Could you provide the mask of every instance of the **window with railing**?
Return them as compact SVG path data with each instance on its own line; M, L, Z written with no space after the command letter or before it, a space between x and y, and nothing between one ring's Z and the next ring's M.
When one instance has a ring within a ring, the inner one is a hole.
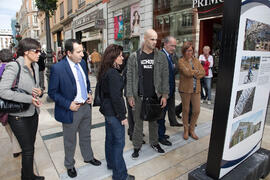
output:
M78 4L79 8L80 8L85 5L85 0L78 0Z
M60 20L64 19L64 4L63 1L60 5Z
M68 15L72 13L72 0L68 0L67 4L68 3L67 5L69 6L67 6L68 8L67 15L68 13Z
M37 15L33 15L33 24L36 25L37 25L38 21Z

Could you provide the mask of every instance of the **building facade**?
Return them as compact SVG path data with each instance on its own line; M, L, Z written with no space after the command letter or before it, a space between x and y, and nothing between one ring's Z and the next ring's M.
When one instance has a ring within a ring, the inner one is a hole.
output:
M19 23L20 27L20 33L19 33L22 37L23 38L30 37L39 40L40 32L38 14L38 10L35 4L35 0L22 0L22 4L20 9L18 13L17 14L17 22Z
M11 47L12 31L13 30L7 29L0 29L0 50L5 49L9 49Z
M145 0L116 0L108 2L108 24L107 28L108 32L107 35L108 41L108 45L113 43L121 45L124 47L124 53L131 53L135 51L140 48L143 41L143 35L145 30L153 27L153 2Z

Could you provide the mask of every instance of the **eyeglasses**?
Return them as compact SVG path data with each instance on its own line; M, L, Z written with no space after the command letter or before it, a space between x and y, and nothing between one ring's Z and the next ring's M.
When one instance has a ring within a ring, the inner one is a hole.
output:
M41 50L37 49L31 49L29 50L35 53L41 53Z

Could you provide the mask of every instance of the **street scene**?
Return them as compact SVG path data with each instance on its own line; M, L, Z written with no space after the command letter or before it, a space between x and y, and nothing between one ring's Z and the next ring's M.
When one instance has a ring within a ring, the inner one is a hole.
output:
M223 84L228 83L231 71L224 73L222 54L223 12L224 1L214 1L154 0L1 0L0 5L0 145L2 154L0 156L0 180L135 180L191 180L191 173L208 162L211 140L230 139L222 145L230 150L242 149L247 142L261 136L257 144L263 149L270 150L270 105L269 96L262 97L261 92L269 92L268 83L256 85L262 75L268 81L270 74L268 62L265 58L269 57L269 24L246 18L245 23L245 37L242 48L245 52L254 51L259 54L242 55L241 66L235 67L239 72L237 80L238 89L229 93L233 98L220 96L226 88ZM218 129L223 132L228 128L226 136L211 136L220 116L233 120L232 125ZM222 162L229 163L233 159L221 159L220 168L224 168ZM270 180L270 174L263 178Z

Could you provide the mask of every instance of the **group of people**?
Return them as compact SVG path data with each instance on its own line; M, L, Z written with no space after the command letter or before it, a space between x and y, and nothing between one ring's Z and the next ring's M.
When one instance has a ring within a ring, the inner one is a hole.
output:
M184 43L182 50L183 57L178 60L174 55L176 47L176 39L170 35L164 39L164 46L162 50L156 50L158 35L153 29L147 29L144 34L144 42L141 48L129 56L128 61L124 63L123 47L115 44L109 45L104 52L97 71L97 80L100 85L99 95L101 100L100 111L104 116L106 133L105 142L105 155L108 169L112 170L113 174L112 178L116 180L132 180L136 178L128 173L123 156L123 151L125 144L125 126L129 125L129 135L134 147L132 159L138 158L143 143L143 120L140 115L144 98L158 98L162 111L162 118L149 122L149 144L157 153L166 153L159 143L168 146L172 145L166 132L165 119L167 110L171 126L180 126L176 119L175 112L175 76L179 71L180 79L178 88L182 101L182 111L184 131L183 137L186 141L189 136L196 140L199 138L194 131L200 111L201 85L200 80L205 76L206 72L202 64L194 55L194 48L191 42ZM48 95L55 103L55 119L62 123L65 158L64 163L69 177L73 178L77 176L74 157L76 146L76 134L79 133L79 145L84 162L100 167L101 162L95 158L91 145L92 107L93 98L88 77L87 62L82 60L85 55L82 43L74 38L65 41L65 56L62 60L51 67L51 71L48 89ZM12 62L7 64L1 80L0 89L0 97L6 99L18 102L30 103L28 111L17 113L9 113L8 122L18 141L22 152L22 180L44 179L44 177L35 175L33 169L34 146L41 104L40 98L43 94L43 89L39 84L39 73L37 63L41 52L39 42L30 38L25 38L19 42L17 62L21 65L20 79L17 85L28 93L21 93L11 90L13 82L16 78L18 71L17 63ZM126 105L123 93L124 88L129 112L127 117ZM126 64L126 74L122 75L123 65ZM189 120L190 103L192 106L192 113ZM204 56L206 64L210 58Z

